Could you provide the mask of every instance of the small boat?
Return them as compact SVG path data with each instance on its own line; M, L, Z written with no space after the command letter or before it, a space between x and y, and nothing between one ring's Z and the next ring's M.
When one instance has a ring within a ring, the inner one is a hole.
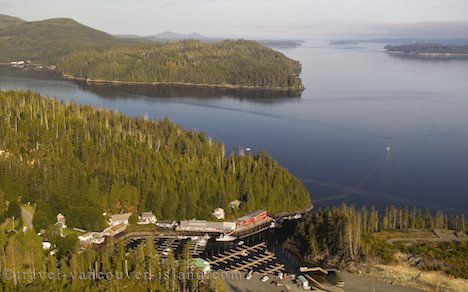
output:
M387 148L386 146L386 151L390 151L391 149L391 147L389 145Z
M251 151L253 149L249 148L245 148L245 151Z
M236 237L228 234L221 234L220 236L216 238L216 241L223 242L228 242L233 241L237 238Z
M197 243L198 246L206 246L207 244L207 240L206 240L202 238L203 239L198 240Z
M200 238L199 238L197 242L197 245L200 246L206 246L208 242L208 240L211 238L208 236L204 236Z

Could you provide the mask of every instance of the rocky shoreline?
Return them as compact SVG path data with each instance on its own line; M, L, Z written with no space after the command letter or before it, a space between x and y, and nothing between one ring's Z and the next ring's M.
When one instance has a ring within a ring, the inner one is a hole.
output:
M126 81L117 81L97 79L84 78L78 77L71 75L57 72L61 74L62 78L69 80L78 81L94 84L122 85L142 85L146 86L171 85L187 87L198 88L230 89L233 90L257 90L278 91L297 92L301 92L305 90L305 87L296 88L274 87L250 86L237 85L227 84L199 84L195 83L175 82L148 82Z

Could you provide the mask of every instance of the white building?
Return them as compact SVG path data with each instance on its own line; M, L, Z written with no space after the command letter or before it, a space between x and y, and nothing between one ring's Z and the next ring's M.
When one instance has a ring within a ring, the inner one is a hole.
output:
M112 215L108 222L110 226L125 224L125 225L129 224L129 219L132 213L124 213L120 214Z
M157 220L155 216L152 212L143 212L139 217L138 224L155 224Z
M213 211L212 216L219 220L224 220L225 218L225 210L221 208L217 208Z
M55 225L62 229L67 228L66 221L66 219L64 215L60 213L56 215L57 223L56 221Z
M176 229L177 231L200 232L208 232L225 233L229 233L235 230L236 226L236 222L209 222L205 220L186 220L180 222L180 225Z

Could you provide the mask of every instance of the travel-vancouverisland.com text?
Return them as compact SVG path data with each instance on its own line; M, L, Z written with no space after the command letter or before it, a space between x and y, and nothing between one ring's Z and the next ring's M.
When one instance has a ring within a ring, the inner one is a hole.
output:
M169 270L157 273L145 272L107 272L103 271L97 272L84 271L78 272L63 272L58 269L54 272L33 272L15 271L12 269L3 269L0 275L6 281L20 281L43 280L59 280L64 279L71 280L94 281L126 280L151 281L169 281L174 279L190 281L193 280L201 281L206 279L219 280L217 279L228 280L242 280L242 275L238 272L212 272L208 273L198 272L187 272L171 271Z

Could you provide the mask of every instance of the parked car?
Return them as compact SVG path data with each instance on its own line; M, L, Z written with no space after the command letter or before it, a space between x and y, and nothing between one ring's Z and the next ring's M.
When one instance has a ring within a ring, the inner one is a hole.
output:
M250 270L247 274L245 278L247 279L245 280L250 280L251 279L253 274L253 270Z

